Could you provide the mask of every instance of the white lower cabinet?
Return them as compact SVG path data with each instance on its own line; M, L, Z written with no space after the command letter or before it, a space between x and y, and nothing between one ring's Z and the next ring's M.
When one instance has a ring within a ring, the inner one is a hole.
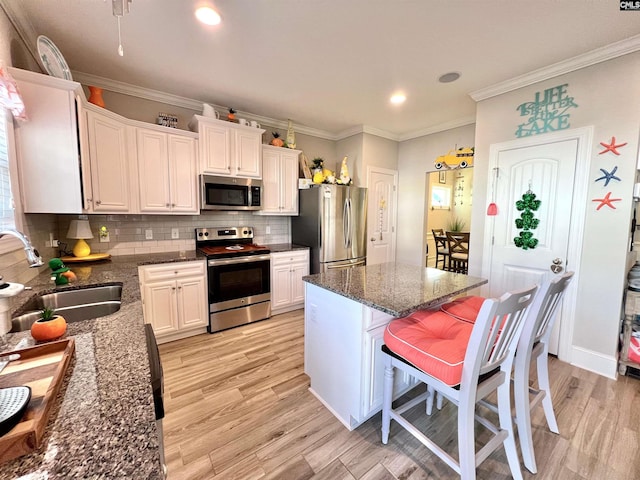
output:
M142 301L145 322L152 324L158 343L162 343L206 332L206 328L208 324L208 309L206 277L206 265L204 260L187 262L139 266L139 275Z
M304 283L301 278L309 274L309 253L307 249L303 250L271 253L271 308L272 314L276 314L304 307Z
M306 283L305 297L305 331L304 364L305 372L310 378L310 391L351 431L381 410L384 375L384 366L381 348L385 329L392 316L317 286ZM411 389L418 381L409 375L396 375L394 391L396 398Z

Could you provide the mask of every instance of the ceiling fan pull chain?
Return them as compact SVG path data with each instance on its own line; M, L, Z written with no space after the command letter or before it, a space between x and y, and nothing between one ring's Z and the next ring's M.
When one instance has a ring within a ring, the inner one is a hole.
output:
M124 53L121 38L121 25L120 21L121 17L117 15L118 33L118 39L119 43L118 50L118 55L122 57Z

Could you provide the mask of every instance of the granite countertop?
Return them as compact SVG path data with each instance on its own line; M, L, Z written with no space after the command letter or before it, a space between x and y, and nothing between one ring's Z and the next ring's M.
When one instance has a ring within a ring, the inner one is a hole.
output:
M303 281L315 285L386 313L395 317L403 317L416 310L428 308L443 302L452 296L463 293L486 283L486 279L436 269L398 263L384 263L359 267L339 269L303 277Z
M145 255L113 257L110 261L67 265L78 277L78 281L68 285L55 287L46 268L41 268L42 273L25 286L32 287L13 298L14 317L31 297L40 293L112 283L122 283L122 305L118 312L100 318L68 324L66 337L74 337L76 350L51 413L41 448L32 453L0 465L0 479L59 479L114 478L163 479L159 451L138 277L137 265L198 260L195 250L181 254L177 252ZM4 350L12 348L23 338L32 339L28 331L8 335Z
M309 248L308 246L304 246L295 244L287 243L283 243L279 244L270 244L266 245L272 253L278 253L299 250L308 250Z

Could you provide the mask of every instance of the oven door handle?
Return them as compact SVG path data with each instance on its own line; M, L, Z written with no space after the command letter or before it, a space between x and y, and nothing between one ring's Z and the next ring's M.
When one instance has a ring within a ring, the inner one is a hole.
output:
M270 254L266 254L264 255L260 255L242 256L230 258L222 259L212 259L208 260L208 266L219 266L237 264L250 263L270 260Z

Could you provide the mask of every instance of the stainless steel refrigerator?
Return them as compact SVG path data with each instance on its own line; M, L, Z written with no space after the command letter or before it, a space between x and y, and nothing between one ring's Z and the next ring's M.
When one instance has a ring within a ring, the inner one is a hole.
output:
M307 189L299 189L299 216L292 217L291 226L292 243L310 247L311 273L322 273L330 269L364 265L366 261L366 237L367 189L363 188L324 184Z

